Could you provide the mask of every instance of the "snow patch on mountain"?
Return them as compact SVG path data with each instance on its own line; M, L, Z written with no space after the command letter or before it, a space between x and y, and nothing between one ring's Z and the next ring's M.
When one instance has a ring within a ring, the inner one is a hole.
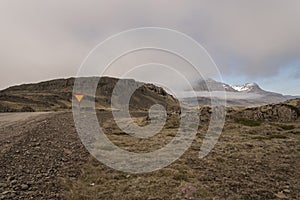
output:
M231 87L237 91L242 92L249 92L255 88L256 88L259 86L255 83L247 83L243 85L231 86Z

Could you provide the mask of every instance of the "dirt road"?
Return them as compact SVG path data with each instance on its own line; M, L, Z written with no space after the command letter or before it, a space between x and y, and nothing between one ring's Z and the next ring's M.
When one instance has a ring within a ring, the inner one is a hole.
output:
M78 138L73 123L71 113L10 113L0 115L0 145L1 149L0 160L0 199L59 199L63 198L60 182L61 178L76 178L80 172L80 165L84 163L88 157L88 155Z
M0 113L0 127L2 128L8 126L17 124L18 125L22 122L29 122L40 119L40 117L47 114L48 115L52 113L42 112L28 112L26 113Z

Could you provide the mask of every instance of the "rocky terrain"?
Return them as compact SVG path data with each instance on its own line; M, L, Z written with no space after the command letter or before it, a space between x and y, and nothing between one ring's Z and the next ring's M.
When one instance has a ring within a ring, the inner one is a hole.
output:
M198 159L199 150L207 128L207 121L206 117L201 118L202 123L195 141L188 151L178 160L171 165L158 171L140 175L135 175L119 172L104 165L92 158L80 141L75 129L72 114L67 112L60 112L44 114L34 113L19 117L19 113L14 113L9 117L0 117L1 122L0 137L1 152L0 157L0 199L7 199L146 199L299 199L300 185L299 163L300 159L300 134L299 117L288 120L267 119L266 121L240 120L236 114L240 112L235 110L230 112L222 135L213 151L204 159ZM111 122L112 115L107 110L98 113L107 135L113 142L122 148L132 151L151 151L161 147L176 135L176 126L169 126L151 140L134 140L130 136L122 134ZM202 113L210 113L204 109Z
M87 162L88 154L78 138L71 119L71 113L67 114L58 113L36 114L32 113L30 117L25 119L18 119L18 115L23 115L12 113L10 119L11 124L1 124L0 133L1 140L0 143L1 148L0 161L0 199L61 199L63 194L61 187L61 178L68 178L70 179L78 177L80 173L80 166Z
M237 107L228 107L226 121L221 137L213 150L207 157L200 159L199 152L210 121L211 108L206 106L198 107L201 121L195 140L182 157L167 167L154 172L142 174L131 174L118 171L108 167L92 157L83 145L76 131L72 114L69 109L62 109L60 105L70 106L72 99L72 78L10 88L0 93L7 98L0 104L15 110L29 105L34 111L52 109L52 112L0 113L0 199L68 199L72 200L97 199L153 200L178 199L250 199L299 199L300 189L300 112L300 99L290 100L282 103L256 107L241 108ZM105 82L100 82L101 90L97 91L97 114L100 125L108 138L122 149L134 152L151 152L161 148L173 139L178 130L179 113L170 113L164 128L155 136L145 139L132 137L118 128L113 118L107 98L111 90L110 83L117 80L109 78ZM151 104L158 103L170 108L176 108L177 101L159 88L152 85L146 85L136 92L135 97L131 102L131 114L139 125L144 125L150 122L147 109ZM50 97L48 102L42 99ZM147 95L147 101L143 95Z

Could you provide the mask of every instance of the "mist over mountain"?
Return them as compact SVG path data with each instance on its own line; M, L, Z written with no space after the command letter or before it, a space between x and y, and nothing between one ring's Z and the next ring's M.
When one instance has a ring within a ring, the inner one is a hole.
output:
M194 86L194 91L179 91L173 96L169 95L167 88L159 87L153 84L146 83L135 92L131 100L133 107L143 108L147 109L151 105L158 103L170 107L176 107L177 102L176 98L182 99L185 103L193 105L211 105L211 97L222 99L226 98L227 105L232 106L248 106L263 105L273 103L279 103L288 100L298 98L295 96L290 96L263 90L257 83L247 83L243 85L236 86L232 86L228 84L216 81L212 79L198 81ZM73 77L68 79L57 79L38 83L15 86L0 91L0 112L8 112L23 111L21 112L36 111L69 110L71 107L73 86L75 80ZM119 79L107 77L102 77L98 85L95 101L96 103L96 108L101 109L110 105L111 94L115 85ZM132 79L124 79L127 85L134 85L138 83ZM84 78L88 81L97 77L92 77L88 78Z
M194 90L198 98L194 98L191 91L186 91L180 94L181 98L188 104L210 104L211 99L212 97L217 98L224 98L226 95L227 104L233 106L242 106L263 105L271 103L277 103L292 99L299 98L299 96L285 95L269 91L263 89L256 83L246 83L242 85L234 85L234 86L224 83L216 81L212 79L208 79L204 80L199 80L194 86Z

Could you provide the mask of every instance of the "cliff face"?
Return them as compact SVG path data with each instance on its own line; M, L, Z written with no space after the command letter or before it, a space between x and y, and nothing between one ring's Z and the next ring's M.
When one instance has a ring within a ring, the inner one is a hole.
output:
M71 78L67 79L59 79L33 84L27 84L11 87L0 92L0 112L32 111L49 111L66 110L71 109L73 96L72 95L75 78ZM148 84L142 83L142 86L135 91L130 101L130 109L145 110L155 104L160 104L171 109L177 109L178 105L178 101L171 96L163 89L152 84ZM99 80L95 98L96 108L101 109L105 109L110 108L112 92L119 79L107 77L104 77ZM136 81L130 79L121 81L125 84L124 88L133 86L139 84ZM95 78L83 78L87 81Z

